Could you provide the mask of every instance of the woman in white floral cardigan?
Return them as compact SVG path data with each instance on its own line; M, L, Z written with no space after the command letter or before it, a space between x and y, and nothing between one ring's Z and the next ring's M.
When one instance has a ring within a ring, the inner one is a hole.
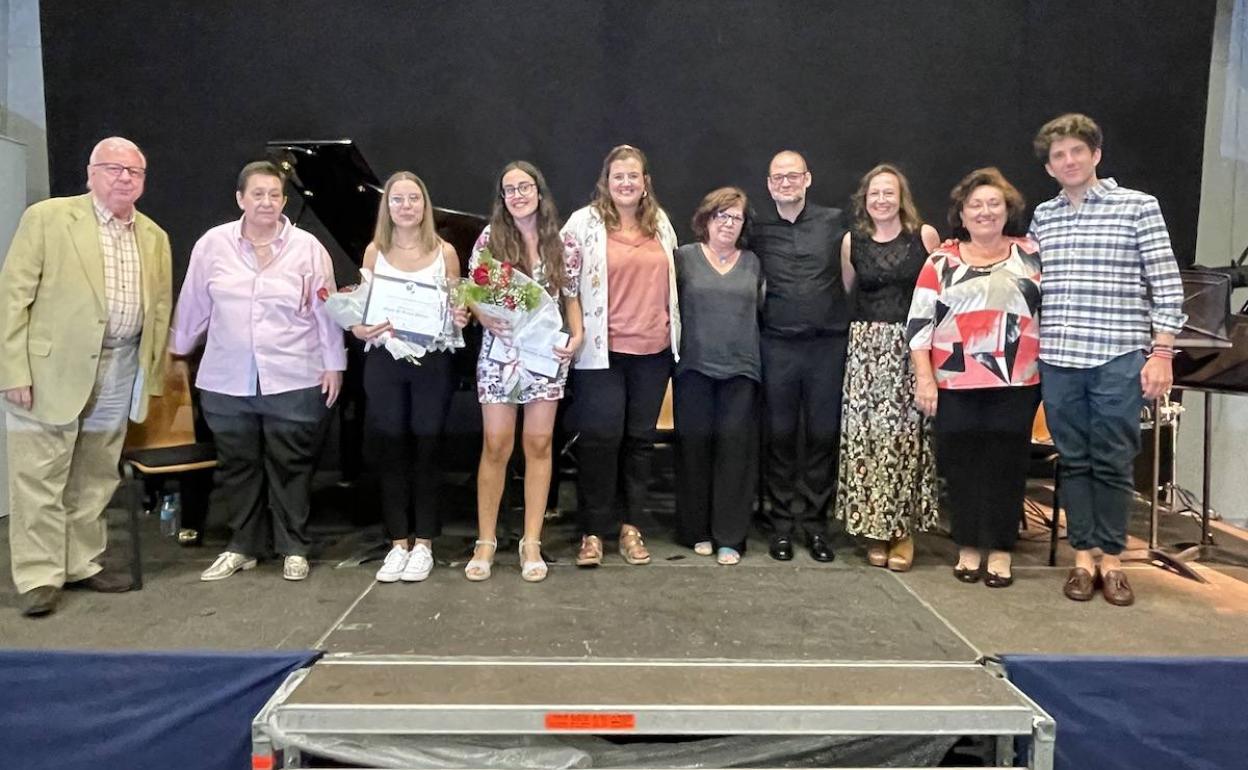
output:
M648 564L651 558L633 518L646 507L656 424L679 345L680 321L673 256L677 238L667 216L656 201L646 156L636 147L623 145L613 148L605 157L592 202L572 215L562 230L573 257L581 263L579 294L584 315L585 342L573 360L571 419L578 432L578 502L583 536L576 560L577 566L597 566L603 559L603 539L618 527L620 554L628 564Z

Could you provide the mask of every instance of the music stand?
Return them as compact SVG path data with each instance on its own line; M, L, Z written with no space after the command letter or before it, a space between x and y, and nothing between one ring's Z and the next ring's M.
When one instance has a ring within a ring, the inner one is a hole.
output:
M1160 468L1161 401L1154 401L1152 405L1153 451L1150 509L1149 539L1147 548L1124 551L1121 557L1123 561L1144 561L1201 583L1209 582L1188 565L1189 561L1218 559L1226 563L1248 567L1248 561L1221 549L1213 542L1210 526L1211 461L1212 421L1210 405L1212 393L1236 394L1240 391L1213 386L1185 384L1172 386L1176 389L1204 392L1202 495L1202 508L1200 541L1194 544L1180 543L1173 549L1164 549L1158 544ZM1227 322L1230 316L1230 280L1227 275L1201 270L1180 271L1184 288L1184 311L1189 319L1175 341L1176 352L1195 352L1233 348Z

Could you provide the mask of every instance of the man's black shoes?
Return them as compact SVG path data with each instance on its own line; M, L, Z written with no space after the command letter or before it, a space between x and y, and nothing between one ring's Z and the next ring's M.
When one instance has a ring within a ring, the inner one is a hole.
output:
M794 554L793 545L791 537L784 535L776 535L771 538L769 550L769 554L773 559L781 561L789 561L793 559Z

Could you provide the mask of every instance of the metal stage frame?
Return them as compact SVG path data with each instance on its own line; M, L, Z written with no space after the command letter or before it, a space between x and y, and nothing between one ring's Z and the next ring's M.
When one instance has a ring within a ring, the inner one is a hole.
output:
M344 655L327 657L290 675L253 721L253 769L302 767L302 757L294 739L298 736L544 734L694 736L729 735L952 735L991 736L996 740L997 766L1052 770L1054 758L1055 721L1008 680L996 662L851 661L821 662L482 659ZM1025 765L1015 765L1014 738L1031 738Z

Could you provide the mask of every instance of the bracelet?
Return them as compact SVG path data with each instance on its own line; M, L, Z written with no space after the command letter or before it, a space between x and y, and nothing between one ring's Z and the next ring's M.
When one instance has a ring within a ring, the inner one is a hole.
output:
M1160 358L1170 360L1174 359L1175 355L1175 351L1173 347L1165 346L1155 346L1149 354L1148 358Z

